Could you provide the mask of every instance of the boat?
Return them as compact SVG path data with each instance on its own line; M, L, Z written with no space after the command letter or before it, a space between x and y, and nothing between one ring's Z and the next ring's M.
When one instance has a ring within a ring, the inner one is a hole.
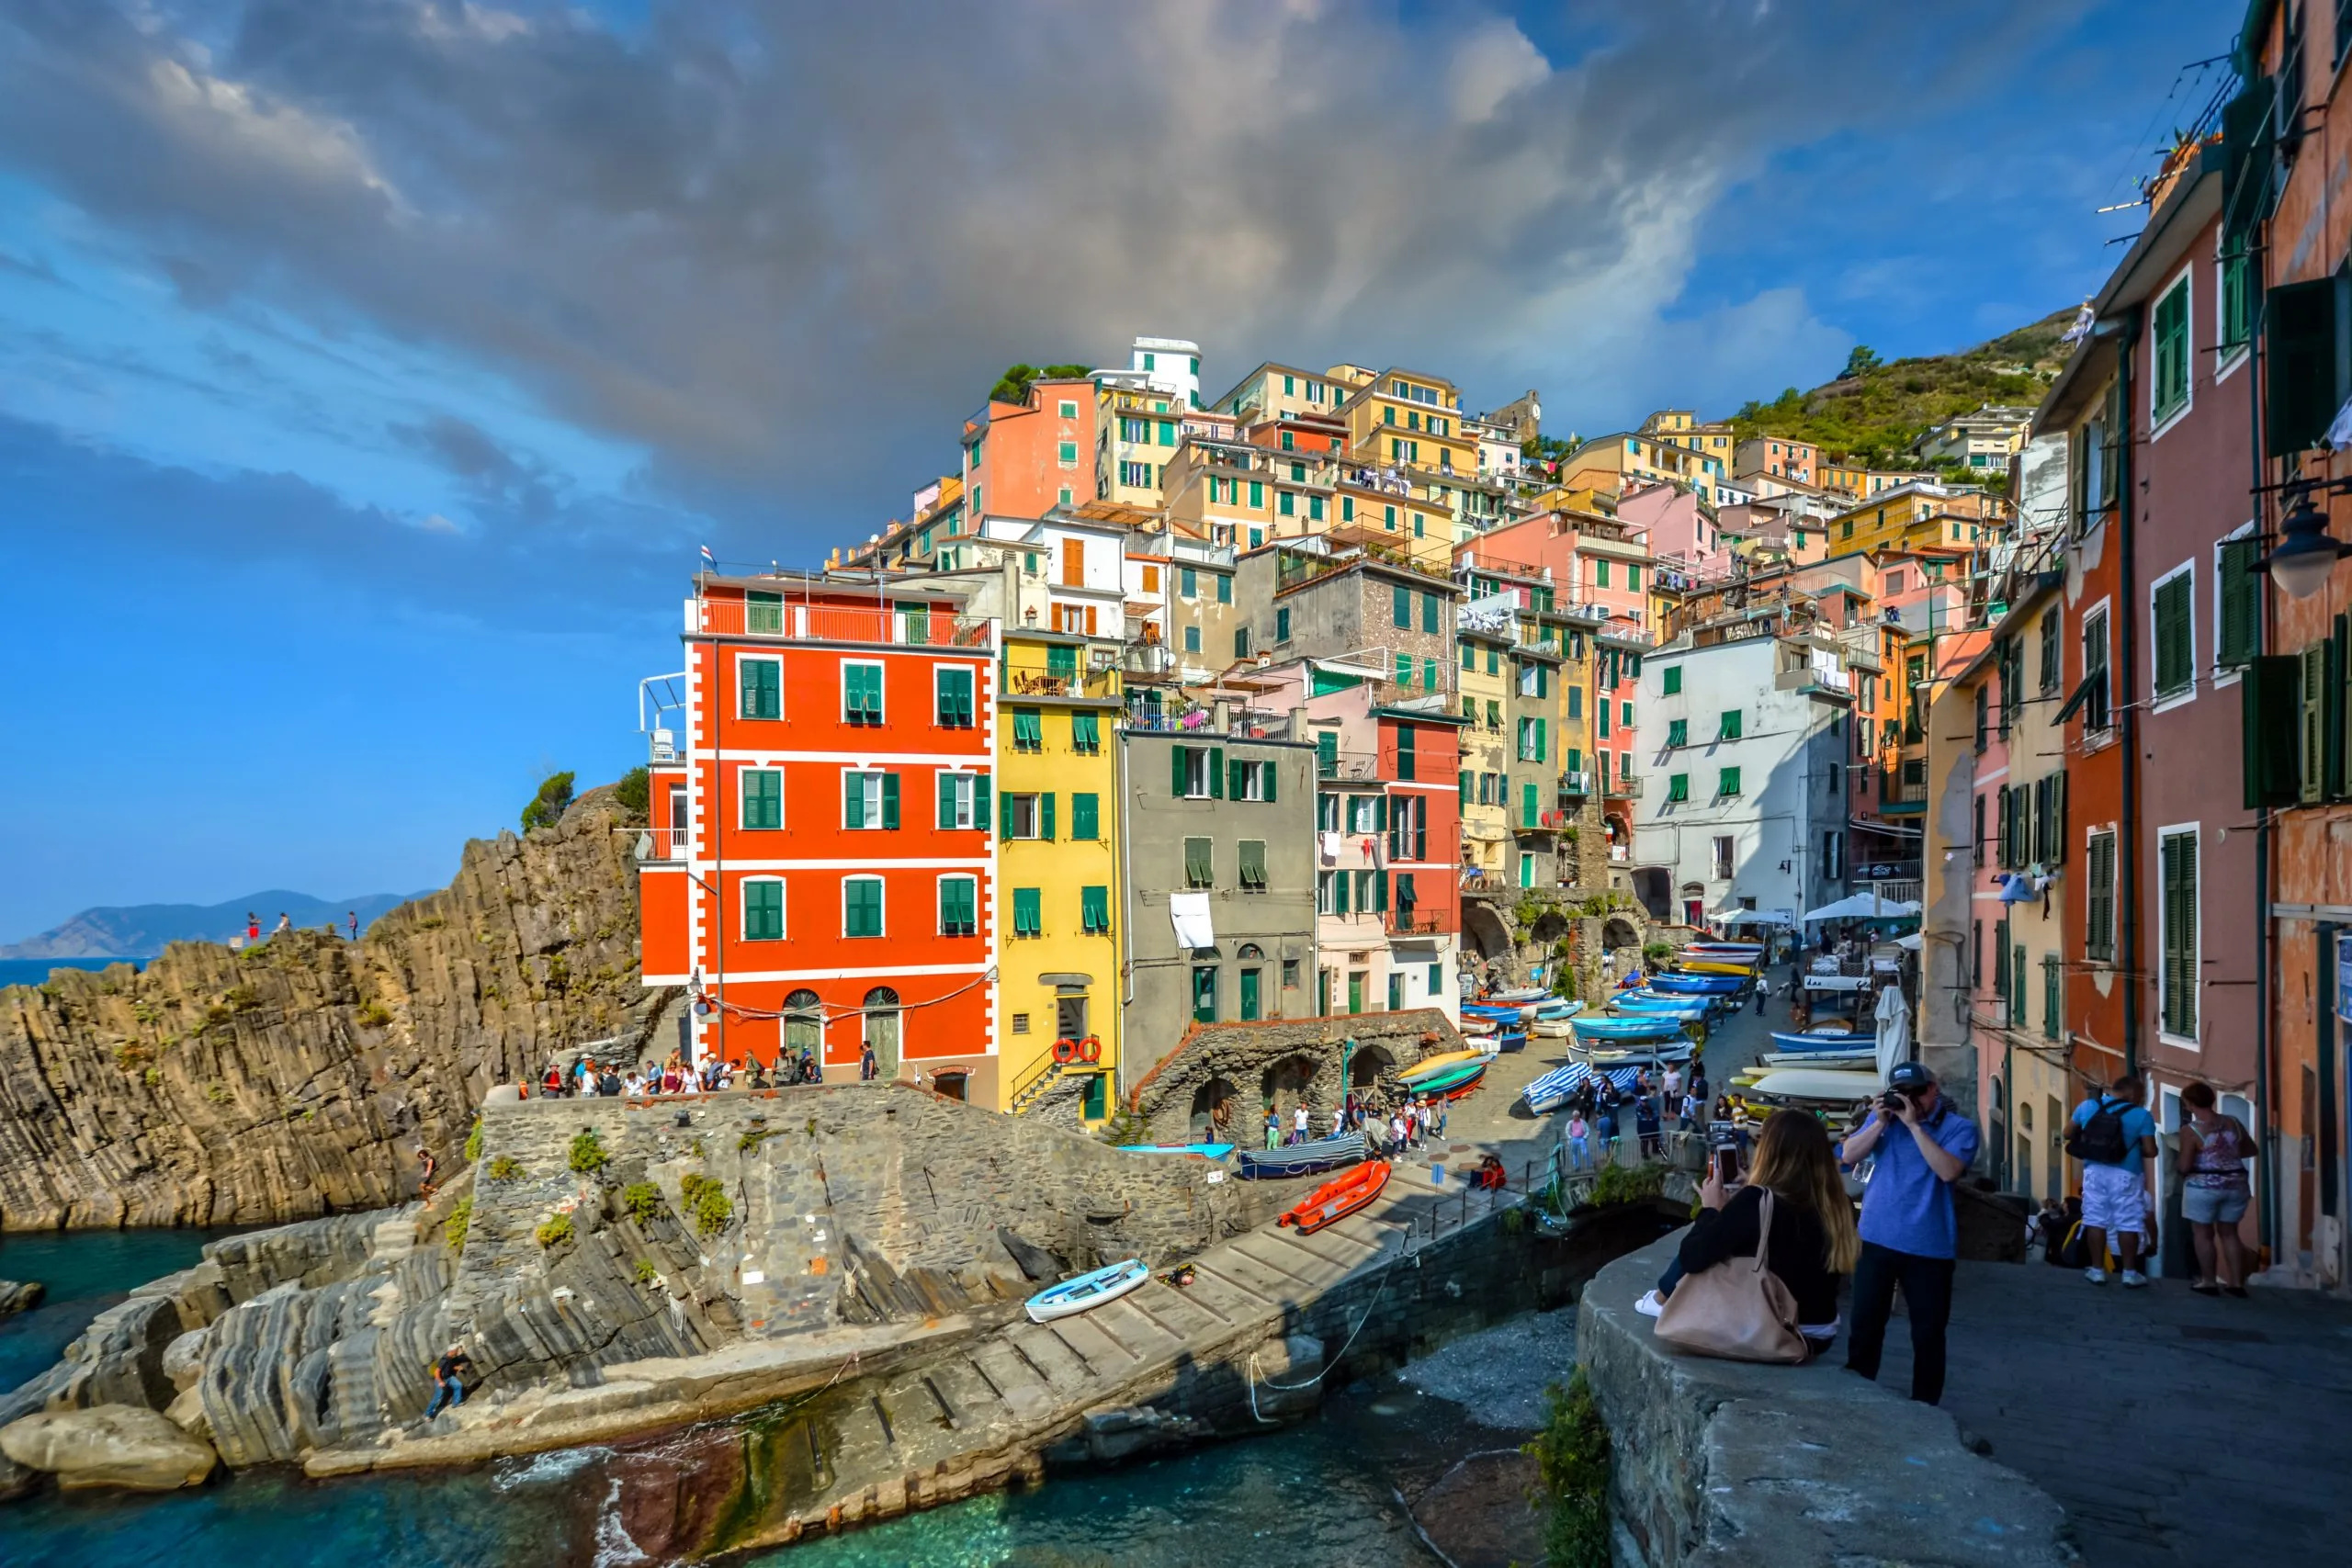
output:
M1713 1010L1703 999L1693 998L1666 998L1622 997L1613 1000L1611 1005L1619 1016L1659 1016L1689 1021L1703 1021Z
M1351 1130L1320 1140L1271 1149L1238 1149L1235 1156L1241 1178L1257 1179L1312 1175L1358 1163L1365 1156L1366 1144L1360 1131Z
M1439 1095L1450 1100L1464 1098L1477 1088L1490 1063L1490 1058L1451 1068L1442 1073L1419 1080L1408 1086L1409 1092L1418 1095Z
M1539 1002L1550 998L1553 993L1543 987L1530 986L1492 992L1484 1000L1498 1004L1524 1004Z
M1143 1144L1121 1146L1123 1152L1176 1154L1194 1154L1212 1159L1221 1159L1230 1155L1237 1146L1230 1143L1196 1143L1178 1145L1158 1145Z
M1473 1048L1427 1057L1396 1074L1399 1082L1410 1088L1426 1078L1470 1062L1489 1060L1494 1053L1489 1050Z
M1579 1018L1569 1021L1576 1037L1580 1040L1627 1040L1675 1037L1681 1032L1681 1022L1670 1017L1635 1017L1623 1018Z
M1521 1099L1535 1115L1546 1114L1565 1105L1576 1089L1589 1074L1590 1068L1583 1063L1572 1063L1544 1074L1533 1080L1522 1090Z
M1065 1280L1030 1298L1025 1304L1028 1316L1034 1322L1044 1323L1079 1314L1135 1291L1149 1279L1149 1271L1140 1259L1132 1258Z
M1389 1179L1390 1167L1385 1161L1374 1159L1364 1163L1323 1185L1277 1219L1278 1226L1295 1226L1301 1235L1310 1234L1372 1203L1380 1194Z
M1759 1062L1766 1067L1841 1067L1858 1066L1875 1066L1875 1048L1860 1049L1809 1052L1767 1052L1760 1056Z
M1702 957L1753 963L1762 958L1762 944L1724 942L1692 942L1685 945L1679 952L1686 957Z
M1862 1071L1800 1067L1773 1069L1757 1077L1748 1088L1749 1093L1784 1100L1797 1100L1849 1106L1876 1098L1884 1089L1883 1080L1874 1069Z
M1535 1015L1537 1021L1556 1021L1567 1019L1583 1010L1585 1004L1581 1001L1564 998L1555 999L1536 1006Z
M1702 958L1687 958L1680 966L1682 972L1702 975L1717 975L1739 977L1745 979L1753 978L1756 973L1756 964L1740 961Z
M1794 1053L1849 1052L1866 1049L1874 1051L1874 1043L1870 1035L1860 1035L1848 1031L1832 1032L1817 1031L1804 1032L1771 1032L1771 1039L1781 1051Z
M1652 976L1648 984L1650 990L1671 994L1730 995L1741 989L1745 982L1731 976L1668 971Z

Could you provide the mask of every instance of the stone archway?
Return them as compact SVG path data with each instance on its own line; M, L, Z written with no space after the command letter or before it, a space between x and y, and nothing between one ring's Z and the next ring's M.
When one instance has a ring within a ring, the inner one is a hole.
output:
M1393 1069L1396 1063L1385 1047L1372 1045L1357 1047L1349 1059L1346 1087L1350 1091L1359 1091L1374 1088L1381 1074Z
M1193 1098L1189 1124L1193 1142L1231 1141L1237 1130L1233 1124L1238 1089L1230 1080L1222 1077L1213 1077L1199 1086Z
M1666 921L1671 919L1671 874L1664 867L1641 867L1632 873L1634 894L1652 920Z
M1515 946L1510 931L1496 909L1483 898L1464 898L1462 903L1465 934L1478 957L1488 960L1508 958Z
M1639 947L1642 943L1639 932L1630 920L1620 916L1608 919L1602 927L1601 939L1604 948L1611 950Z
M1536 919L1531 929L1530 934L1532 942L1547 951L1566 937L1570 928L1568 919L1558 908L1547 909Z
M1294 1111L1303 1102L1314 1108L1313 1087L1319 1066L1313 1058L1300 1054L1282 1057L1267 1067L1261 1077L1261 1111L1272 1111L1281 1118L1283 1132L1287 1134Z

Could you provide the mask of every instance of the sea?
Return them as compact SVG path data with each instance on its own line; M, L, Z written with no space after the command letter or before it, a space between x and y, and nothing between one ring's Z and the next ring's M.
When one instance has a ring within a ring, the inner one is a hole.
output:
M45 982L52 970L65 968L101 970L119 963L128 963L141 970L150 960L146 958L126 958L101 957L95 958L0 959L0 987L19 985L36 986Z
M781 1568L1249 1568L1443 1563L1421 1536L1398 1488L1426 1485L1465 1451L1463 1409L1388 1378L1328 1399L1322 1415L1270 1435L1112 1471L1057 1476L1035 1490L981 1497L848 1534L740 1560ZM314 1482L291 1470L248 1471L194 1491L159 1495L53 1493L0 1506L0 1562L14 1568L68 1568L164 1562L261 1568L453 1568L457 1565L622 1565L651 1562L620 1526L618 1479L605 1474L606 1450L590 1448L449 1471ZM43 1369L89 1318L131 1286L193 1262L214 1231L132 1231L0 1237L0 1278L43 1280L52 1293L44 1307L0 1323L0 1385L10 1386Z

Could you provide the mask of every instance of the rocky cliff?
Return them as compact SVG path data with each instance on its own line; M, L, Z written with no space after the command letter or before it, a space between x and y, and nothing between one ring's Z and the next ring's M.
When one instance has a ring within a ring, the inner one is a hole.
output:
M141 974L123 964L100 972L59 972L46 986L0 988L0 1229L254 1224L397 1204L416 1189L419 1145L454 1169L476 1108L491 1085L543 1071L550 1057L590 1041L623 1036L648 1041L671 996L639 988L637 893L628 816L605 790L584 795L554 828L469 842L450 887L383 915L358 943L300 931L239 952L216 944L175 943Z

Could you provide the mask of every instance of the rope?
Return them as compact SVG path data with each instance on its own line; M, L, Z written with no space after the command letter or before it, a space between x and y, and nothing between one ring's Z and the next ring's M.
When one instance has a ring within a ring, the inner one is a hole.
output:
M1280 1425L1275 1420L1264 1416L1259 1407L1256 1394L1261 1382L1273 1392L1297 1392L1316 1386L1340 1363L1369 1321L1393 1278L1396 1264L1417 1257L1409 1233L1400 1240L1400 1251L1383 1265L1384 1279L1372 1302L1368 1303L1355 1326L1337 1354L1326 1358L1323 1368L1309 1379L1297 1384L1284 1385L1261 1379L1258 1351L1251 1350L1247 1366L1249 1401L1253 1417L1261 1425Z

